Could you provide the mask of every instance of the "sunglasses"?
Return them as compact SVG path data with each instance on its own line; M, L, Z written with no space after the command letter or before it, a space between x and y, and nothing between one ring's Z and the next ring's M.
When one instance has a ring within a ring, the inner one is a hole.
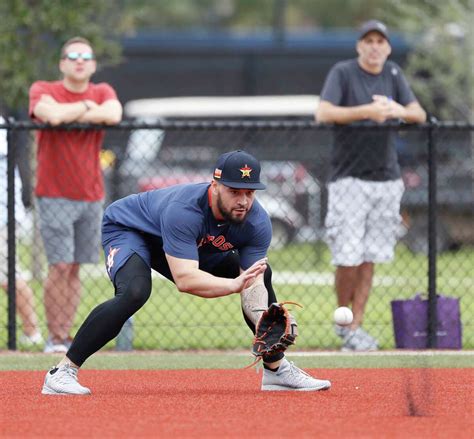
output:
M80 58L85 61L89 61L94 59L95 57L93 53L89 52L82 53L78 52L69 52L63 56L63 59L67 59L72 61L76 61Z

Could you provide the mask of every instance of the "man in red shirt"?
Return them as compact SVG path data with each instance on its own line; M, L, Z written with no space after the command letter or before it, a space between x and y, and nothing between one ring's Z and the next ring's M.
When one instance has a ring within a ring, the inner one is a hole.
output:
M80 297L81 285L79 275L80 264L98 262L101 223L104 187L99 157L104 135L102 130L40 130L37 134L38 149L37 162L37 182L35 192L38 203L40 226L49 268L44 287L44 299L49 335L44 352L66 352L70 343L70 334ZM57 81L37 81L30 88L29 110L31 118L54 125L76 122L100 124L116 124L121 121L122 107L113 88L105 83L95 84L89 81L97 66L93 50L89 41L79 36L67 41L62 48L59 67L64 79Z

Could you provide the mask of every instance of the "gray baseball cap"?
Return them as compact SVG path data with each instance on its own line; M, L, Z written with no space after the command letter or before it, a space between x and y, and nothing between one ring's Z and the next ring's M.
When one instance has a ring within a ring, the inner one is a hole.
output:
M386 25L380 21L376 20L370 20L363 23L359 29L359 40L363 39L369 32L375 31L381 34L385 39L389 41L389 34L388 29Z

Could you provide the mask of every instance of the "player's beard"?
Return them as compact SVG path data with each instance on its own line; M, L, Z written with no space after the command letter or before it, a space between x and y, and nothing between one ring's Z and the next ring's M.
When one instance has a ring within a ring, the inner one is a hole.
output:
M220 194L217 194L217 207L219 211L220 214L224 220L232 224L238 225L243 223L245 220L247 216L248 212L248 209L244 216L240 217L237 217L232 214L232 210L226 209L224 205L223 204Z

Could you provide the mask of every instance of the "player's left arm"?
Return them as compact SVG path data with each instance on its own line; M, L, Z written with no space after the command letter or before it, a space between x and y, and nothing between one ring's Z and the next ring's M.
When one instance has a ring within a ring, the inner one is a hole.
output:
M254 229L253 236L249 238L249 244L243 248L239 250L240 260L243 267L247 266L256 259L266 256L269 248L272 237L272 230L270 218L262 209L259 218L255 223L259 225ZM268 309L268 292L264 282L264 272L260 276L258 276L253 284L243 290L241 294L241 306L247 318L256 325L264 311L255 311Z
M264 283L264 274L261 274L256 278L254 283L242 291L241 296L241 305L245 314L250 321L256 325L262 314L264 310L268 308L268 292Z

